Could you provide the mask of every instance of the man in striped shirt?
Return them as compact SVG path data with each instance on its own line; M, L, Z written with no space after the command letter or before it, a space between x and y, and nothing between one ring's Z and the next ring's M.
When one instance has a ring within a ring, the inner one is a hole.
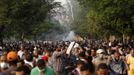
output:
M52 56L52 66L56 74L57 75L62 75L62 71L64 67L64 66L62 62L63 62L63 58L61 57L63 57L65 52L67 51L65 50L60 49L62 48L57 48L54 52Z

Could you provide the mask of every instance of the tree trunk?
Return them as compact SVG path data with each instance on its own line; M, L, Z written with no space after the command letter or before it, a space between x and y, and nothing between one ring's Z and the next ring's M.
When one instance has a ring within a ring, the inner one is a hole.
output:
M125 34L122 35L123 43L125 43L126 42L126 40L125 42L126 38Z
M0 34L0 45L4 44L3 43L3 38L1 34L1 31Z
M20 40L23 44L24 42L24 33L22 33L24 32L20 33Z
M3 45L3 36L4 38L3 32L5 28L4 24L3 26L2 24L0 27L0 45Z

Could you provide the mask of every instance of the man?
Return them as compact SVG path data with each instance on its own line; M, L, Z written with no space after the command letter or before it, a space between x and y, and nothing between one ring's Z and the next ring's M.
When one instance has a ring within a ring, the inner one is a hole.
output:
M33 60L33 56L27 51L25 51L24 54L24 64L29 67L29 69L30 71L32 67L33 68L35 66L35 62Z
M96 54L95 49L91 49L91 53L92 59L95 59L96 58Z
M125 75L126 73L126 67L125 63L122 59L119 53L120 52L115 51L113 56L111 56L112 58L110 61L109 65L110 71L110 75Z
M108 63L107 59L104 58L104 50L102 49L98 49L97 52L97 56L94 60L93 58L93 63L95 66L96 67L101 63L106 63L107 64Z
M37 62L39 58L40 58L38 49L35 47L33 53L33 59L36 63Z
M102 63L98 65L97 70L97 75L109 75L108 72L108 66L104 63Z
M66 51L67 50L62 50L62 52L60 47L59 46L56 50L56 52L55 50L52 56L52 67L54 70L56 74L57 75L62 75L62 72L64 71L62 71L64 67L63 62L63 58L64 54Z
M23 60L24 49L23 45L20 45L20 49L17 54L21 60L22 58Z
M31 71L30 75L55 75L54 71L50 68L46 66L46 64L43 59L39 59L37 62L37 66L31 70Z
M30 73L26 71L29 70L27 69L29 68L23 65L19 67L17 67L15 74L16 75L30 75Z
M7 70L3 71L0 75L15 75L15 71L17 67L17 62L18 58L17 57L17 53L14 51L10 51L7 55L7 60L9 64L9 66Z
M84 63L81 68L81 70L80 68L81 74L79 75L94 75L94 74L90 72L89 68L89 64L85 63Z
M79 53L79 58L80 60L88 63L87 59L86 61L86 56L84 51Z
M8 64L6 59L6 55L2 55L0 58L0 67L1 71L0 72L4 71L4 70L8 69Z
M129 56L128 57L127 61L128 67L128 75L134 75L134 48L132 48Z
M84 61L78 60L76 66L76 68L69 74L72 75L81 75L81 71L80 70L83 65Z

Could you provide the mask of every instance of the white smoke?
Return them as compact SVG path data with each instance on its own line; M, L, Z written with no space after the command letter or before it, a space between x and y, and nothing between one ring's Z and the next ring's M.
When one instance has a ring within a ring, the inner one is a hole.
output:
M56 15L53 16L53 18L57 20L60 24L61 28L62 26L63 33L61 34L57 34L55 30L54 29L54 33L53 30L51 34L49 33L48 35L45 35L49 37L47 38L50 38L52 33L53 34L55 35L52 35L52 38L62 40L74 40L75 36L75 34L73 30L71 30L71 27L74 20L74 14L75 16L74 11L74 5L75 5L78 3L73 0L56 0L53 2L61 2L61 5L62 7L55 8L54 10L57 12Z
M63 40L67 41L68 40L74 40L75 39L75 35L74 31L70 31L68 35L65 37L63 37Z

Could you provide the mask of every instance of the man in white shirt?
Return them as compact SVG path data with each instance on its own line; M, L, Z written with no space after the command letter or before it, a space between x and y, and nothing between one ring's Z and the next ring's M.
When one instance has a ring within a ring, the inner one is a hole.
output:
M20 45L20 49L17 54L21 60L22 58L23 60L24 49L23 45Z

